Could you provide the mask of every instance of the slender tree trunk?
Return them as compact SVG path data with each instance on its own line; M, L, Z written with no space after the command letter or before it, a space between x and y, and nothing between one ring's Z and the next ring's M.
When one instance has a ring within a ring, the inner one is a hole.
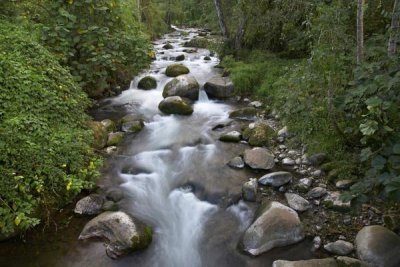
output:
M242 41L245 33L247 21L247 17L243 14L240 20L240 22L238 30L235 37L235 50L237 51L241 49L242 45Z
M390 57L396 55L397 51L397 43L399 42L400 18L400 2L399 0L395 0L393 10L391 26L391 31L388 46L388 56Z
M363 20L364 14L364 0L358 0L357 9L357 64L360 65L362 64L364 56L364 24Z
M219 22L220 28L223 36L226 41L229 37L229 33L226 25L225 20L222 9L221 0L214 0L215 5Z

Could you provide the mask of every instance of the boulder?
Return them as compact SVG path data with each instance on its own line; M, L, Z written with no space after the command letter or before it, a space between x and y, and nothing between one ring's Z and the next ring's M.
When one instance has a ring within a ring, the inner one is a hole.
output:
M168 97L161 101L159 105L159 109L164 113L168 114L189 115L193 114L193 108L185 101L180 97L178 96L171 96L173 97Z
M175 48L169 43L166 44L162 47L167 50L168 50Z
M254 147L256 148L245 150L244 155L244 160L246 164L250 167L254 169L259 169L268 170L272 169L275 165L275 163L274 158L275 160L274 154L270 151L268 149L259 147Z
M310 198L319 198L327 194L327 190L325 188L321 187L316 187L312 189L307 193L307 197Z
M280 172L275 172L267 174L261 177L258 181L260 184L265 185L269 185L275 187L279 187L290 182L291 181L293 176L292 175L291 173L283 171L278 171Z
M244 200L247 201L255 202L256 200L258 184L256 178L250 178L250 180L243 185L242 190L242 195Z
M139 81L138 86L139 89L148 90L157 88L157 81L154 77L148 76L146 76Z
M116 126L116 125L113 120L107 119L102 120L101 122L106 129L108 133L109 133L115 130Z
M229 132L220 136L219 140L225 142L239 142L241 139L241 133L237 131L232 131L230 132Z
M108 136L107 146L115 146L119 145L122 141L124 137L124 133L122 132L117 132L113 133L110 133Z
M329 252L336 255L344 256L350 254L354 249L354 247L352 243L345 241L341 240L337 240L337 241L329 243L325 245L324 244L324 249Z
M204 59L206 61L210 61L211 59L211 57L209 56L205 56Z
M301 212L308 210L311 207L310 204L307 200L300 196L296 194L292 193L285 193L285 196L289 206L290 207L295 210Z
M89 124L90 129L92 130L94 139L92 144L93 148L97 149L101 149L105 147L107 143L108 137L108 132L105 126L100 122L95 121L91 121Z
M365 262L372 267L395 267L400 266L400 237L393 232L386 228L382 226L374 225L376 226L367 226L361 229L358 233L355 240L356 251L359 259Z
M236 157L234 158L228 162L228 166L232 167L233 168L241 169L244 168L245 164L242 158L243 157Z
M253 255L257 255L270 250L276 247L280 247L290 245L298 242L304 239L304 236L300 220L296 212L292 209L277 202L267 202L269 203L264 203L258 212L259 215L252 224L245 232L240 244L243 250Z
M179 55L174 59L177 61L184 61L185 59L185 55L183 54Z
M129 121L122 124L122 131L126 132L137 133L141 131L144 127L145 126L143 120L139 120L135 121Z
M255 108L251 107L245 107L247 108L243 108L233 111L229 114L229 118L235 119L250 120L254 120L257 114L257 110Z
M100 195L96 194L92 194L83 198L77 202L74 211L75 213L81 215L96 215L101 213L102 211L102 207L104 200Z
M204 88L205 91L210 98L224 99L233 96L234 90L234 86L232 81L227 77L221 77L217 76L210 79L210 80L205 83Z
M165 86L163 92L163 96L164 98L174 96L178 96L187 98L195 101L198 100L199 96L199 89L200 87L198 83L194 77L190 75L181 75L168 82Z
M272 267L339 267L339 266L333 258L327 258L323 259L313 259L309 260L293 261L280 260L274 261Z
M181 64L172 64L166 68L166 75L169 77L176 77L180 75L187 74L191 71L185 66Z
M258 122L251 125L253 127L250 127L246 128L243 132L243 138L248 141L250 145L255 146L266 146L270 145L274 135L275 135L274 130L266 123L262 122Z
M106 250L108 256L114 259L140 249L144 249L148 247L152 240L152 229L125 213L120 211L116 212L107 211L99 215L87 223L80 234L79 239L82 240L93 238L101 238L107 243Z

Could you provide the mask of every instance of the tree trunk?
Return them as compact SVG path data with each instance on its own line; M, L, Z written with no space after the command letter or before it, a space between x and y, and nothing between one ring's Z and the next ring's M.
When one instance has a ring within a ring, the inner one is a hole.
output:
M229 37L229 33L225 22L224 16L222 10L221 0L214 0L215 5L219 22L219 25L223 36L226 41Z
M364 54L364 24L363 20L364 14L364 0L358 0L357 9L357 65L361 65L363 60Z
M397 43L399 42L399 38L400 18L400 5L399 0L395 0L393 10L391 26L391 31L388 46L388 56L391 57L397 54Z
M243 14L240 20L240 22L238 30L235 37L235 49L236 51L240 50L242 46L242 42L245 32L247 20L246 16Z

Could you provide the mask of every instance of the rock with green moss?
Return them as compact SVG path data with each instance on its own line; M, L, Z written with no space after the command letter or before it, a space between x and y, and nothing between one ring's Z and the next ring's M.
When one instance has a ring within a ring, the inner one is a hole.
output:
M101 121L101 122L109 133L115 130L116 126L115 122L109 119L105 119Z
M267 146L271 145L272 141L275 136L276 135L274 130L267 124L263 122L259 122L254 125L254 127L250 128L251 127L247 128L243 131L243 138L248 141L251 146Z
M108 256L114 259L118 258L134 251L141 250L147 248L152 241L152 229L148 226L136 219L121 211L114 212L108 211L99 215L87 223L84 228L79 237L80 240L84 240L94 238L99 238L103 240L107 243L106 252Z
M193 76L189 75L181 75L173 79L165 85L163 92L163 96L164 98L172 96L178 96L190 99L195 101L198 100L199 96L199 90L200 86L196 79Z
M328 192L324 199L323 199L322 203L326 208L331 209L338 211L349 211L351 207L351 205L350 201L343 201L341 198L341 193L337 191L333 192Z
M101 149L105 147L107 143L108 137L108 132L105 126L100 122L95 121L91 121L90 123L89 121L89 126L93 133L93 140L92 147L96 149Z
M157 81L154 77L150 76L146 76L139 81L138 86L139 89L148 90L157 88Z
M191 71L188 68L182 64L171 64L173 65L169 65L166 69L166 75L169 77L176 77L180 75L187 74Z
M122 141L124 137L124 133L122 132L117 132L113 133L110 133L108 137L107 146L115 146L119 145Z
M121 127L121 128L123 132L137 133L141 131L144 128L145 124L144 126L143 116L139 114L129 114L125 116L121 119L122 126Z
M167 114L190 115L193 113L193 109L187 101L178 96L171 96L173 97L168 97L164 99L164 100L160 102L159 107L160 111Z
M252 107L247 107L243 108L233 111L229 114L229 118L237 119L250 120L254 120L257 114L257 109L256 109Z
M167 50L168 50L175 48L169 43L166 44L162 47Z
M237 131L231 131L233 132L229 132L220 136L219 140L223 142L232 142L236 143L240 141L241 139L241 133Z
M200 37L196 37L189 41L184 43L184 47L204 48L206 48L210 45L210 41L208 39Z

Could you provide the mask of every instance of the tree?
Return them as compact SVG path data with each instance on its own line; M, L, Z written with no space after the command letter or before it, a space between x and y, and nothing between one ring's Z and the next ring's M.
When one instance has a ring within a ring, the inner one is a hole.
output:
M357 64L359 65L362 63L364 55L364 21L363 23L364 17L364 0L358 0L357 7Z
M221 0L214 0L215 5L219 22L219 25L223 36L225 40L229 39L229 32L227 27L222 9L222 7Z
M400 4L398 0L395 0L393 10L391 26L391 32L388 45L388 54L390 57L395 55L397 51L397 44L399 40L400 17Z

